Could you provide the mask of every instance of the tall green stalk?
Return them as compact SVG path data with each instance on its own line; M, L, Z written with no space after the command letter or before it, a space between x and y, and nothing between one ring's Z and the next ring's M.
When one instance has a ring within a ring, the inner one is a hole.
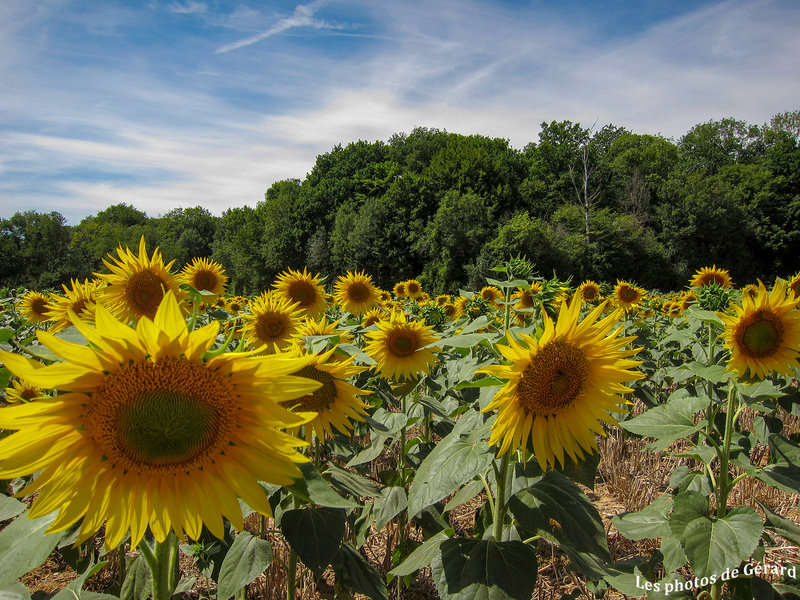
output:
M169 600L177 587L180 573L178 562L178 538L171 530L164 542L156 542L155 547L151 549L147 542L142 541L139 548L150 569L153 588L153 600Z

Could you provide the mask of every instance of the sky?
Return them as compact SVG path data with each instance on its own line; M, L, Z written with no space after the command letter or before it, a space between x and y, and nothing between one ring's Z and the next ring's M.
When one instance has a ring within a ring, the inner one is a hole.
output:
M541 122L567 120L598 128L611 123L638 133L660 134L676 141L697 123L730 117L761 125L780 112L800 109L800 3L795 0L616 0L601 2L586 0L335 0L251 2L207 0L0 0L0 219L22 210L58 211L73 225L113 204L127 203L155 218L174 208L202 206L217 216L231 207L256 205L275 181L305 178L319 155L357 140L377 141L420 127L503 138L519 149L538 140Z

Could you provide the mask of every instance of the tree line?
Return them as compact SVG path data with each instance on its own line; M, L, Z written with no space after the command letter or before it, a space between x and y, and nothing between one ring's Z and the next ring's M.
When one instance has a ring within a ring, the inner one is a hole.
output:
M422 128L381 141L357 141L320 155L307 177L275 182L256 205L228 209L218 218L202 207L173 210L154 218L128 204L113 205L71 227L60 213L19 212L0 221L0 286L45 289L104 270L102 259L121 244L135 249L141 235L179 268L194 257L211 257L226 267L234 293L252 294L267 288L284 268L306 268L330 277L363 268L385 289L402 280L416 277L433 293L479 288L492 266L512 256L526 255L541 275L612 282L619 278L662 290L682 288L696 268L713 264L728 269L737 284L792 275L800 269L800 111L780 113L761 126L730 118L697 124L677 141L612 125L596 129L568 121L543 122L537 140L518 150L502 139Z

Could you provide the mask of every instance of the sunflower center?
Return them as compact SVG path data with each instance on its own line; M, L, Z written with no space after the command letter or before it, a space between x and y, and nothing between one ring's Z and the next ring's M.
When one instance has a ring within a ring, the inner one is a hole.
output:
M34 388L27 387L22 389L20 393L20 398L25 401L30 401L38 398L41 394L38 389Z
M770 356L776 349L780 348L783 341L782 328L780 323L771 312L763 309L755 312L744 326L739 328L739 347L746 350L748 355L752 357Z
M319 382L323 385L311 394L298 399L284 402L283 405L288 408L296 407L300 411L307 411L320 412L329 408L336 400L337 393L333 377L328 373L318 369L310 365L293 374L293 375L312 379Z
M149 270L145 270L132 274L128 279L125 288L125 299L132 312L138 317L145 316L152 319L154 317L164 295L163 287L165 283L158 275Z
M582 291L584 299L588 301L593 301L597 296L598 292L596 288L587 286Z
M347 289L347 295L351 302L358 303L366 302L370 297L370 291L367 285L361 282L356 282L349 285Z
M412 332L405 330L394 331L389 341L388 346L391 353L396 356L403 357L409 356L415 353L419 346L417 338Z
M627 287L622 287L619 291L619 295L620 299L626 302L634 302L637 298L637 291L633 288L625 286Z
M203 290L210 291L214 290L218 282L217 276L213 272L206 270L200 270L195 273L193 278L194 282L194 287L198 290Z
M86 309L86 300L81 298L72 304L70 308L76 315L80 317Z
M288 291L288 295L290 299L299 303L303 308L313 303L315 296L314 291L309 284L303 281L295 281L290 284Z
M528 411L538 415L555 414L561 409L572 404L583 391L588 374L589 364L580 348L566 342L549 342L536 355L532 356L530 362L523 372L517 390L520 403Z
M88 412L88 429L113 467L118 465L128 469L141 469L180 465L185 468L207 456L224 441L229 441L232 421L227 418L235 395L227 378L201 364L177 358L164 358L155 362L147 361L126 365L117 373L107 376L105 385L95 394Z
M279 338L283 338L288 328L289 323L283 315L276 313L269 312L258 316L255 329L259 339L263 341L272 341Z
M42 298L36 298L31 305L31 309L33 313L39 316L45 316L48 314L47 303L46 299Z

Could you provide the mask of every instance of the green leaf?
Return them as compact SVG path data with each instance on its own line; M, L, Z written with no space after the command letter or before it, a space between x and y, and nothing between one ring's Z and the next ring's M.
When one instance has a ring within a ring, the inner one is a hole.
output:
M507 381L491 376L486 376L474 381L463 381L454 386L454 389L458 390L466 388L481 387L491 387L489 386L502 387Z
M437 347L446 346L457 348L471 349L482 342L491 338L496 337L497 334L493 333L474 333L472 334L460 334L442 339L428 346L428 347L439 346Z
M10 584L0 587L0 600L30 600L31 595L26 587L21 582L15 582Z
M508 281L502 281L490 278L486 279L488 285L497 287L502 289L507 288L525 288L530 289L530 282L524 279L516 279Z
M404 561L389 572L390 575L399 577L410 575L421 569L430 565L438 555L441 544L446 540L451 539L447 531L440 531L430 538L408 555Z
M672 497L665 494L660 496L652 503L640 511L626 513L612 517L611 522L625 538L633 541L661 537L670 531L668 520L668 514L672 507Z
M724 383L734 376L733 374L725 371L725 367L722 365L707 365L701 362L693 361L685 366L693 373L703 379L712 383Z
M681 537L682 544L696 576L700 578L722 573L726 568L733 568L750 557L757 545L763 530L763 525L760 517L751 507L739 506L734 509L723 518L713 521L706 517L696 519L687 525Z
M620 423L622 428L635 434L655 438L657 441L647 446L655 451L661 451L675 441L681 438L688 436L705 427L706 421L702 420L697 423L693 421L694 414L707 406L707 400L690 396L680 396L669 400L667 404L648 409L643 414Z
M329 467L325 473L329 475L331 479L331 485L335 487L340 493L346 493L358 498L365 497L374 497L380 494L380 488L372 481L340 467L334 463L329 463Z
M531 547L518 541L497 542L492 540L480 540L465 538L446 539L440 546L439 553L432 565L432 575L438 592L443 599L452 600L530 600L536 585L538 571L536 551Z
M358 504L337 494L317 470L312 463L303 463L298 465L304 478L296 480L292 485L285 487L293 494L305 502L316 504L322 506L336 508L358 508Z
M693 491L685 491L675 496L673 502L673 510L669 520L670 528L675 536L681 539L688 524L697 519L703 518L707 517L709 507L707 497L699 492Z
M384 443L387 438L373 433L370 445L356 454L347 462L346 466L351 467L371 462L380 456L384 449Z
M660 550L662 554L664 570L668 574L681 568L686 564L687 558L679 539L668 530L663 536L661 540Z
M32 356L47 361L62 362L65 360L56 354L48 348L36 342L23 347L24 351ZM69 326L68 328L54 335L65 341L82 346L87 346L87 339L73 326Z
M366 422L379 434L387 437L397 434L408 422L408 415L401 413L391 413L379 407L371 416L366 416Z
M92 566L72 581L64 588L49 599L52 600L73 600L85 598L85 594L82 589L86 580L93 575L101 570L108 561L102 561ZM109 595L110 599L114 597Z
M242 531L237 536L223 561L217 586L217 600L227 600L257 578L271 564L273 557L272 549L269 542L258 538L246 531Z
M704 322L709 322L717 325L724 326L725 324L715 312L701 309L695 306L691 306L687 311L688 313Z
M146 600L152 592L152 588L151 573L146 561L142 555L136 555L127 566L124 580L120 594L120 600ZM148 543L144 541L140 543Z
M388 592L385 584L381 576L356 549L349 544L345 543L340 548L331 564L335 572L337 582L358 592L365 595L372 600L388 600Z
M303 562L315 575L319 579L339 549L341 541L345 534L346 514L343 509L319 508L304 508L285 511L281 521L281 529L284 536Z
M14 337L15 331L10 328L4 327L0 329L0 342L7 342Z
M50 534L46 533L56 516L55 512L45 516L34 519L28 519L25 511L0 532L0 586L9 585L30 571L40 566L55 548L62 537L61 533Z
M25 504L13 498L0 493L0 521L8 520L13 518L25 511L27 507Z
M800 545L800 527L793 521L775 513L759 500L756 497L756 501L765 513L767 523L766 528L774 532L784 538L796 544Z
M408 505L409 515L413 517L425 507L435 503L453 493L460 487L477 476L484 474L491 464L494 456L486 441L481 439L488 429L479 413L472 411L462 415L451 432L437 444L435 448L422 462L409 489Z
M375 520L375 527L378 532L392 519L401 512L407 508L408 504L406 491L404 487L398 486L390 486L382 489L379 495L375 497L373 505L373 513Z
M509 501L509 508L521 527L527 532L541 536L550 541L558 543L568 555L577 569L586 575L595 578L602 576L601 564L610 560L605 529L597 509L576 484L557 472L548 471L539 481L511 497Z
M444 512L450 511L476 497L484 488L483 482L479 480L475 480L468 483L459 490L447 503L444 508Z
M571 460L565 459L564 466L558 465L555 470L562 473L570 479L587 487L592 490L594 489L597 471L600 461L600 456L598 452L594 452L587 456L577 463Z

